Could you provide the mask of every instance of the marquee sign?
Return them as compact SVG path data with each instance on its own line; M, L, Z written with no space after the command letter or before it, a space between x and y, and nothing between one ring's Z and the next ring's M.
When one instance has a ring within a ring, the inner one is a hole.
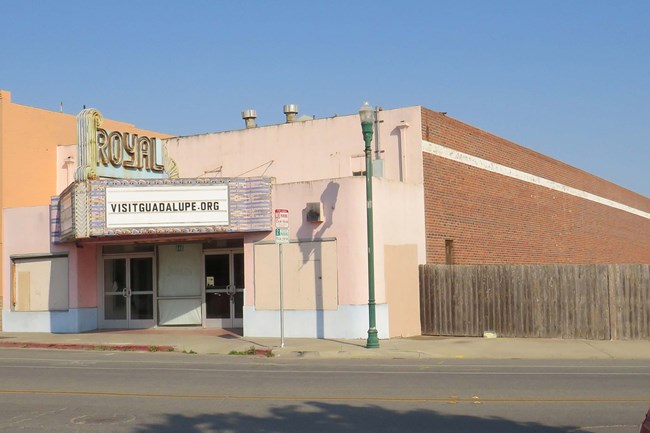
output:
M110 229L131 227L135 228L156 227L185 227L209 225L225 225L229 224L228 211L228 185L198 185L154 186L149 187L112 187L106 189L106 227Z
M53 198L51 205L51 234L53 244L97 237L180 234L185 233L251 232L272 230L271 190L272 182L270 178L253 177L249 178L221 178L146 180L100 179L73 183L57 197Z

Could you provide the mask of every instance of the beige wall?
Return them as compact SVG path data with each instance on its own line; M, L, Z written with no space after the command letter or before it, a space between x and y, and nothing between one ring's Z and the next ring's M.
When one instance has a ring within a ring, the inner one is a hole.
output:
M390 337L405 337L421 334L420 319L419 286L418 250L418 245L386 245L384 249L385 264L384 271L387 299L389 306Z
M10 93L2 90L0 90L0 261L0 286L1 286L4 279L3 265L4 257L3 251L4 247L3 235L4 231L4 225L2 207L2 192L4 188L4 173L2 161L4 160L3 154L4 142L4 137L3 130L5 105L10 102ZM0 305L4 304L4 295L3 290L0 290ZM2 329L2 318L1 307L0 310L0 332Z
M76 115L57 112L12 103L10 92L0 91L1 116L0 131L2 154L1 164L2 186L0 193L3 208L45 205L49 204L52 196L57 195L57 176L65 175L65 167L57 167L58 146L75 145L77 141ZM143 135L155 135L162 138L170 136L138 128L130 124L106 119L102 125L105 129L131 132Z
M3 156L2 160L3 174L2 208L45 205L49 204L51 196L55 195L56 157L57 144L70 144L76 142L76 129L75 116L33 108L12 103L5 106L3 128Z

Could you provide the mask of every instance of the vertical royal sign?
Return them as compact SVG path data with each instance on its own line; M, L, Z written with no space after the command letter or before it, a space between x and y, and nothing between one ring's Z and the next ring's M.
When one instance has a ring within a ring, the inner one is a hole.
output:
M289 243L289 211L286 209L275 209L275 244L282 244Z

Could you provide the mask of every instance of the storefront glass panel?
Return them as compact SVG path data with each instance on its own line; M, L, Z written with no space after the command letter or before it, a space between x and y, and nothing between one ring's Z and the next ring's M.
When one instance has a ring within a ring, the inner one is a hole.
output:
M205 291L206 325L215 327L236 328L243 326L244 280L244 254L240 249L234 250L229 249L225 250L214 250L205 252Z
M103 293L103 306L102 327L113 328L143 328L155 326L154 293L155 289L154 274L154 265L153 254L143 253L135 253L118 257L104 257L103 264L104 277Z

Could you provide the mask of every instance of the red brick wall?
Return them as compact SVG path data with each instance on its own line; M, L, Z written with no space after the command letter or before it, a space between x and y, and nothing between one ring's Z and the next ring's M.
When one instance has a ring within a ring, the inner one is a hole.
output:
M445 240L453 240L453 262L458 264L519 263L650 263L650 220L618 209L453 161L423 152L424 174L427 263L445 263ZM650 199L637 194L585 172L438 113L423 108L422 113L422 135L425 140L535 175L621 203L650 213Z

